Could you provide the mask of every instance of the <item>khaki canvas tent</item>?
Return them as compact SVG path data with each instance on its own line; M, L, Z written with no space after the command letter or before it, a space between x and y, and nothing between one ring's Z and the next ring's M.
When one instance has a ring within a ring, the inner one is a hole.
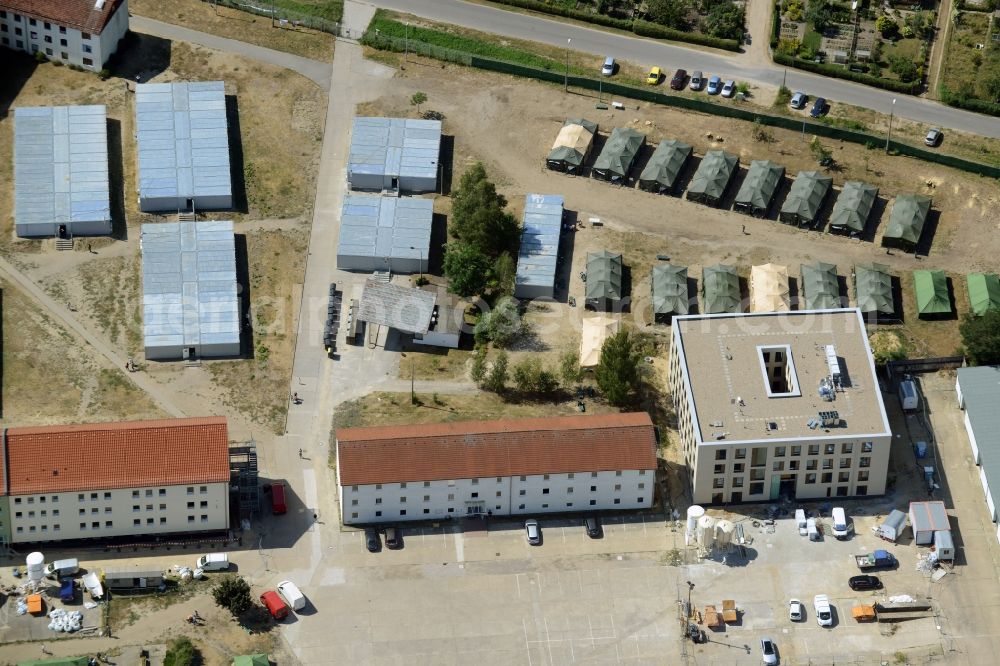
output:
M692 179L687 191L687 199L710 206L719 206L724 196L726 190L739 165L739 159L736 155L719 150L713 150L706 153Z
M726 265L718 264L703 269L702 284L704 310L706 314L727 313L740 312L741 294L738 276L734 267Z
M586 309L609 311L619 306L622 300L622 288L623 268L622 255L604 251L587 254L586 273L585 305Z
M549 169L574 173L580 169L587 158L593 145L594 137L598 130L597 124L584 119L567 119L561 129L546 160L546 164Z
M634 160L640 149L645 143L645 135L630 128L614 128L610 137L595 161L591 172L594 177L612 182L624 182L628 174Z
M799 288L802 295L802 307L807 310L833 309L842 307L838 278L835 265L822 262L818 262L814 264L802 264Z
M891 277L888 266L876 263L868 263L864 264L857 264L854 270L856 303L858 308L864 313L874 314L881 318L892 318L895 314L893 299Z
M832 185L832 178L823 175L815 171L800 171L793 182L788 196L782 206L779 216L781 221L788 224L807 225L815 223L824 201Z
M919 317L930 318L950 315L952 311L952 305L947 285L947 279L945 273L939 270L917 270L913 274L915 293Z
M750 295L750 308L752 312L784 312L790 310L790 303L789 280L787 267L780 265L769 263L764 265L752 266L749 283Z
M587 317L582 320L582 334L580 356L580 367L596 367L600 360L601 351L605 340L619 331L621 325L620 318L603 315Z
M692 147L677 140L665 140L660 142L640 176L639 181L639 187L644 190L659 193L674 192L684 167L692 153Z
M785 173L785 167L767 160L754 160L751 164L746 177L737 193L734 204L734 210L758 217L765 217L774 195Z
M878 194L878 187L859 181L847 181L844 186L832 210L830 221L830 232L848 234L854 236L862 234Z
M988 273L974 273L967 276L967 286L971 310L976 315L982 315L991 310L1000 310L1000 279L996 274Z
M931 199L925 196L912 194L902 194L897 196L893 204L888 225L882 240L882 246L887 247L894 247L909 251L915 250L923 232L924 227L931 205Z
M674 315L685 315L689 313L688 271L687 267L677 266L666 264L653 267L651 279L652 305L654 320L670 322Z

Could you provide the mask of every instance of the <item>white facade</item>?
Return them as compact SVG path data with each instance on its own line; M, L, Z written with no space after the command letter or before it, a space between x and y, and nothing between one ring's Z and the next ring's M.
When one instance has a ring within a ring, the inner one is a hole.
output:
M141 487L106 490L36 494L9 497L11 543L20 543L134 536L137 540L149 535L207 532L228 529L229 497L227 483L203 484Z
M456 518L473 515L514 516L564 512L644 509L652 506L655 475L653 470L622 470L616 471L586 472L376 484L340 487L340 503L343 524L434 520L450 517Z
M99 34L91 34L40 16L34 16L6 8L7 4L0 0L0 45L31 54L41 51L50 59L96 71L101 70L116 50L120 41L128 31L129 25L127 0L123 0Z

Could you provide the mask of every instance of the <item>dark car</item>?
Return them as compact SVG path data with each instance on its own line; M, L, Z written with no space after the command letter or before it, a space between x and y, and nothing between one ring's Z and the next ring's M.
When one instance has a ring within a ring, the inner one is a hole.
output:
M882 584L880 580L877 576L869 575L860 575L849 578L849 585L851 589L856 591L865 590L876 590L881 588Z
M827 111L827 101L823 97L818 97L815 101L813 106L810 112L810 117L817 118L823 116Z
M385 544L388 549L400 549L403 543L402 538L402 533L399 528L391 527L387 527L385 530Z
M670 84L670 88L674 90L683 90L687 79L687 73L685 69L678 69L671 80Z
M373 553L381 551L381 539L378 531L374 528L366 528L365 532L366 544L368 551Z
M595 517L588 517L585 522L587 536L593 539L600 539L603 535L603 530L599 518Z

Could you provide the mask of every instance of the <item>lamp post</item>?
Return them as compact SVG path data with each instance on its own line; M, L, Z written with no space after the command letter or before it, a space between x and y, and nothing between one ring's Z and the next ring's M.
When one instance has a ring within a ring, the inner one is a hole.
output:
M564 92L568 92L568 77L569 59L571 38L567 38L566 57L566 62L564 80Z
M423 281L422 269L423 257L422 248L412 246L409 247L410 250L417 250L419 254L419 262L418 266L419 276L419 282Z
M688 592L688 602L687 606L688 612L688 617L690 618L692 608L691 605L691 592L696 585L690 581L686 581L689 589ZM685 625L685 631L688 629Z
M408 62L408 32L409 24L410 23L406 22L404 32L404 64L402 69L405 69L405 63Z
M889 151L889 147L891 136L892 123L893 119L894 112L894 108L896 101L895 97L892 102L886 142L885 151L887 154Z

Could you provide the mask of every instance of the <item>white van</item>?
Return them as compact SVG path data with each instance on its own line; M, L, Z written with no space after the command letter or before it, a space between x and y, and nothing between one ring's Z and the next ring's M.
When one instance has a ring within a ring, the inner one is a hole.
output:
M196 568L205 571L225 571L229 569L230 565L227 553L213 553L200 556L196 564Z
M48 564L45 569L45 575L49 578L60 578L74 576L79 570L79 561L75 558L67 559L55 561Z
M841 507L834 507L831 512L832 520L832 533L835 538L839 540L843 540L847 538L849 534L848 525L844 509Z
M807 536L807 522L805 512L803 509L800 508L795 510L795 518L799 534L802 536Z
M807 521L807 531L808 537L810 541L821 541L821 535L815 518L809 518Z
M305 607L305 597L296 585L292 582L287 580L277 583L277 590L279 594L292 610L298 611Z

